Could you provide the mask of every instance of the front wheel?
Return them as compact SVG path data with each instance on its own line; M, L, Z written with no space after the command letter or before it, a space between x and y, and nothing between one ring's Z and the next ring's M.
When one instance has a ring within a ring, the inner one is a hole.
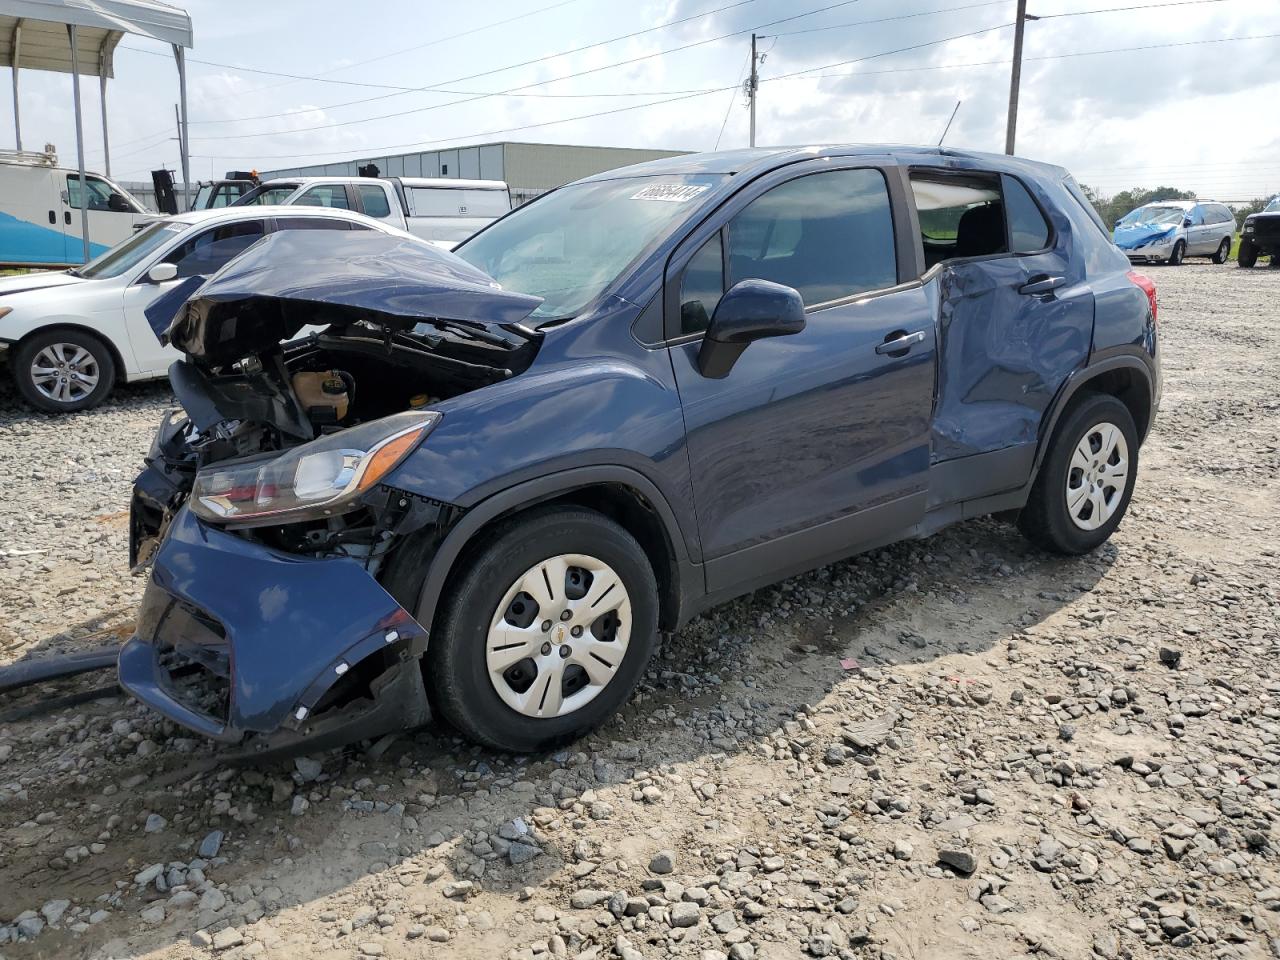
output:
M1179 239L1175 244L1167 261L1168 265L1173 266L1178 266L1182 264L1185 253L1185 242Z
M1218 264L1222 264L1226 263L1229 257L1231 246L1231 237L1226 237L1221 243L1211 258L1213 263Z
M112 388L116 373L113 355L103 341L92 334L70 329L39 333L23 341L14 351L11 362L12 372L18 391L30 404L42 410L57 413L73 412L94 407L103 401Z
M1023 534L1042 548L1069 556L1089 552L1107 540L1118 526L1127 510L1136 477L1139 449L1136 429L1128 408L1113 396L1089 393L1072 407L1059 424L1018 524Z
M1242 268L1251 268L1255 266L1259 255L1257 247L1250 241L1246 240L1241 240L1239 247L1237 257L1238 266Z
M435 707L459 732L484 745L514 752L541 752L582 736L611 716L631 695L657 643L658 603L655 577L642 547L625 529L599 513L579 508L546 508L509 521L473 549L444 606L439 628L433 634L423 667Z

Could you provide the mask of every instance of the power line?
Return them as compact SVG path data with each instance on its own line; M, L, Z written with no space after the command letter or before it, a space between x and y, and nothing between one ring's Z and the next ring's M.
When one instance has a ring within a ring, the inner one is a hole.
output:
M244 72L287 78L291 81L308 81L391 90L393 93L346 103L329 105L325 109L370 102L415 92L435 92L438 86L462 82L545 62L687 23L753 2L758 0L736 0L730 3L695 14L603 40L536 58L507 65L425 86L409 86L329 79L320 74L303 75L235 65L220 62L189 58L187 62ZM844 0L815 12L855 3L860 0ZM139 48L126 48L138 52L159 56L169 56L163 53Z
M1008 0L984 0L982 2L899 15L805 28L772 34L762 35L776 38L842 29L851 27L877 24L962 11L992 6L1005 6Z
M218 138L192 138L205 140L235 138L239 139L294 134L400 117L527 90L531 88L634 64L750 33L761 28L792 21L856 3L861 0L839 0L822 7L770 21L760 25L692 42L675 47L589 68L557 77L528 83L497 91L487 92L458 100L379 115L290 130L265 131L246 134L228 134ZM553 59L684 22L697 17L691 17L586 46L525 62L441 82L435 85L406 90L400 87L401 92L437 92L439 87ZM389 98L400 95L395 93L342 104L329 105L326 109ZM755 0L738 0L738 2L697 15L701 17ZM703 92L718 92L718 89Z
M1280 38L1280 33L1259 35L1251 35L1190 41L1173 42L1138 46L1025 57L1024 61L1044 61L1176 47L1242 41ZM810 72L827 68L819 67L771 78L763 78L761 82L785 79L802 79L841 78L910 72L917 72L1011 64L1009 59L977 62L887 69L878 71L860 71L826 74L816 74Z
M726 128L728 119L731 113L734 104L737 100L737 94L736 92L731 95L725 113L721 127L717 136L713 150L717 150ZM749 52L748 56L739 74L738 80L735 84L735 91L739 88L746 73L747 68L754 56L754 52Z
M1228 2L1230 0L1168 0L1168 2L1105 8L1050 14L1038 14L1036 19L1041 20L1119 12L1138 11L1150 9Z
M572 117L534 123L505 129L473 133L460 136L385 146L367 148L361 152L361 156L373 156L390 151L473 138L486 137L616 114L693 98L736 88L726 86L691 94ZM816 70L870 60L916 50L978 35L1007 27L1012 24L1006 23L895 49L867 55L807 69ZM256 159L291 159L297 157L324 156L331 151L262 156ZM223 159L238 159L249 154L221 155L196 155L202 158ZM786 74L774 79L797 75L807 71L797 71L792 74Z

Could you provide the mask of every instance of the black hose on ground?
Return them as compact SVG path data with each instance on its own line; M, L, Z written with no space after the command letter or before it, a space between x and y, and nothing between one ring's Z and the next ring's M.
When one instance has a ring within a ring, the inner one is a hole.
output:
M115 666L121 645L111 645L54 656L33 658L0 668L0 693L8 693L35 684L51 680L60 679Z

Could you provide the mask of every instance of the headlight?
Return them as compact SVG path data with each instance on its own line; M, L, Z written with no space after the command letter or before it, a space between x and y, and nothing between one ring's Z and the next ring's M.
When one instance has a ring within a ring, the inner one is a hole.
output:
M256 525L291 522L341 513L363 492L376 484L424 438L441 418L439 413L415 411L397 414L317 439L276 456L211 465L197 473L190 501L192 510L201 518L215 522Z
M1246 220L1243 226L1242 231L1244 233L1253 233L1255 224L1250 220Z

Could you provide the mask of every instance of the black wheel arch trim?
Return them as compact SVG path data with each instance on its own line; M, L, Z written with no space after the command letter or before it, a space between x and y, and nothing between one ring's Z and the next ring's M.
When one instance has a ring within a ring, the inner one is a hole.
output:
M1032 474L1028 482L1028 489L1034 480L1047 455L1050 441L1062 415L1078 392L1101 375L1118 370L1132 370L1139 374L1146 385L1151 412L1146 432L1138 438L1141 445L1150 429L1150 422L1154 420L1156 401L1154 390L1154 378L1150 363L1137 354L1122 354L1099 360L1081 368L1068 376L1046 418L1038 443Z
M678 520L666 497L647 476L629 467L609 463L564 469L508 486L478 502L467 510L448 532L431 558L418 598L415 613L420 623L430 631L447 583L466 547L487 524L505 515L587 488L610 484L624 486L643 497L654 509L664 530L670 557L670 575L673 581L670 596L676 609L661 611L661 623L673 625L684 621L692 605L705 591L701 566L690 559Z

